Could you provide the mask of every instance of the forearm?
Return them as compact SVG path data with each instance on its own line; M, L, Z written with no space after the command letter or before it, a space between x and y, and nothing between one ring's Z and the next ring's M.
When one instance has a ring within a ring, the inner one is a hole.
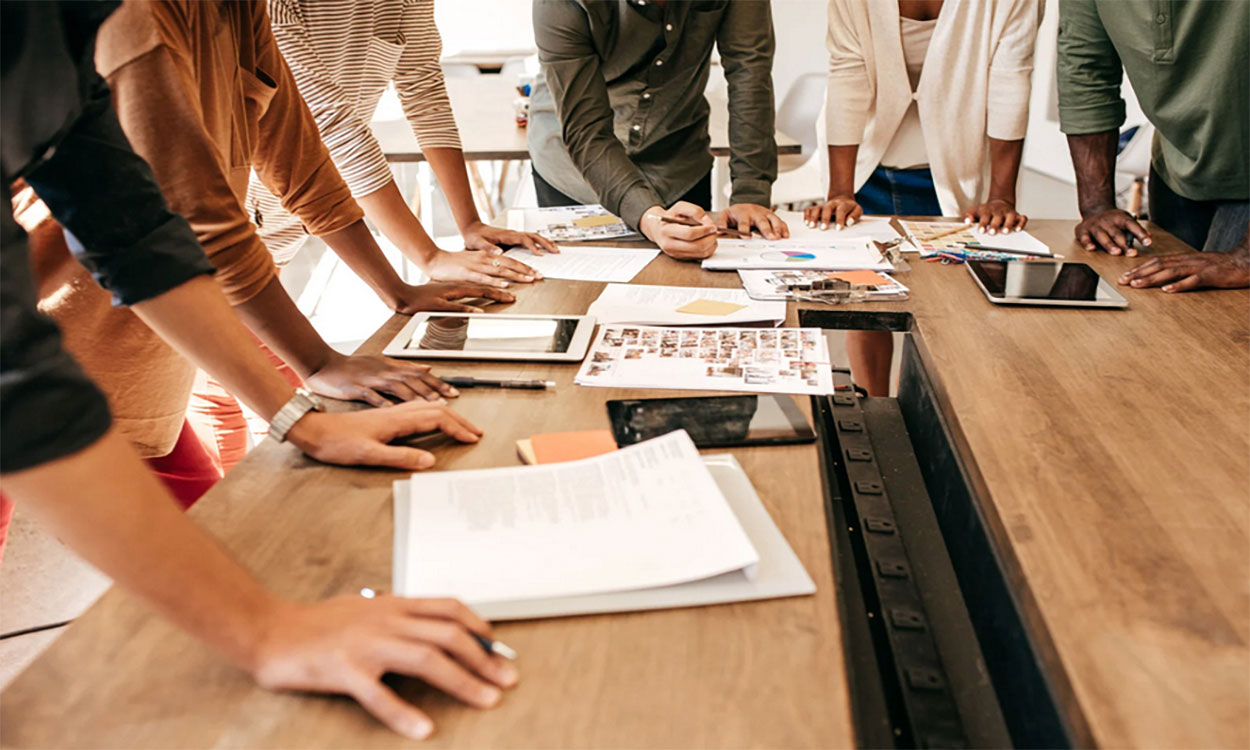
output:
M423 153L438 179L460 231L464 232L470 226L481 221L473 198L462 150L447 148L423 148Z
M395 308L402 293L404 283L378 246L362 218L342 229L319 236L356 274L370 286L389 307ZM399 195L396 187L395 194Z
M235 311L251 331L285 362L290 365L301 378L305 379L325 366L339 355L328 346L296 306L275 276L262 291L247 301L234 306Z
M991 181L989 195L989 200L1002 200L1014 205L1016 200L1016 186L1023 153L1023 139L1010 141L999 140L993 137L989 138L991 167Z
M257 648L264 637L263 626L281 603L242 568L214 540L186 517L122 438L112 431L89 447L70 456L2 477L5 491L78 554L182 628L199 637L244 668L254 667Z
M1103 210L1115 207L1114 173L1119 133L1114 129L1099 133L1067 136L1076 176L1078 193L1078 205L1082 216L1089 216Z
M403 197L393 180L380 189L358 198L357 202L364 211L366 215L405 256L425 269L439 250L422 226Z
M852 196L855 192L854 185L854 179L857 157L858 145L844 145L838 146L828 145L830 176L828 198L832 198L840 195Z
M211 278L204 276L183 284L168 292L133 306L134 312L163 339L202 369L210 373L267 421L292 397L293 390L256 345L255 341Z

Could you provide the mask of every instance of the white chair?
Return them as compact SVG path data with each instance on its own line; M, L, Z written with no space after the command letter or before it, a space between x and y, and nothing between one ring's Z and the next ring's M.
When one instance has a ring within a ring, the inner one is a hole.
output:
M787 172L797 169L809 160L816 149L818 141L817 122L824 110L826 78L826 73L810 72L801 75L793 82L776 113L776 129L799 141L802 147L801 153L797 155L786 155L779 157L779 172Z
M445 77L450 78L475 77L482 74L480 68L475 65L467 63L454 63L442 62L441 66Z

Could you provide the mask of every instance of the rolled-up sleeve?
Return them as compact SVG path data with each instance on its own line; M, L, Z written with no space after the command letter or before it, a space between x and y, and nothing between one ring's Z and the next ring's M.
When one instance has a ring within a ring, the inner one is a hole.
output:
M136 151L150 163L171 209L186 217L213 265L218 269L217 279L231 304L242 304L258 294L276 276L272 260L234 193L204 122L200 99L188 61L163 44L115 68L107 79L114 93L119 118Z
M730 2L717 33L717 43L728 86L728 134L730 147L731 203L751 203L767 207L771 204L771 187L777 176L777 155L772 68L775 44L770 5L765 2Z
M1125 104L1121 94L1122 71L1121 60L1101 20L1094 0L1060 0L1057 60L1058 109L1061 129L1065 134L1078 135L1116 130L1124 123L1126 115Z
M988 82L990 94L987 104L987 136L1006 141L1023 140L1027 129L1035 43L1044 8L1040 0L1014 0L1010 5L1004 25L991 56Z
M76 453L101 438L112 425L105 397L63 348L57 325L37 311L35 288L29 264L26 238L9 211L0 211L0 445L0 474L19 471Z
M315 120L304 101L273 37L264 3L256 3L252 19L257 61L261 73L271 77L273 88L272 97L258 121L258 136L252 156L252 167L271 192L279 198L284 208L298 217L310 234L323 235L337 231L363 219L364 215L341 176L320 136Z
M104 287L112 292L115 303L130 305L150 299L193 278L214 271L187 221L169 209L148 163L133 151L112 108L108 87L99 79L83 112L52 153L25 175L26 180L70 236L71 247Z
M860 145L869 117L873 93L857 31L859 27L854 16L856 9L849 4L860 0L830 0L827 9L827 25L826 44L829 55L829 68L826 92L826 131L828 146Z
M605 208L622 219L632 228L637 229L643 214L651 206L664 204L662 200L630 158L614 132L614 115L598 55L593 46L588 20L584 10L571 0L535 0L533 7L535 38L547 86L551 93L565 146L573 162Z

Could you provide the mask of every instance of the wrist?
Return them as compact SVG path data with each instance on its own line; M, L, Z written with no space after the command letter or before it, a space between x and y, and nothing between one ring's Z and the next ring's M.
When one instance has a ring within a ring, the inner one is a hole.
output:
M286 441L297 447L304 454L313 456L317 447L322 444L322 436L326 433L324 424L325 412L309 411L293 424L286 434Z
M236 660L262 687L267 684L266 674L268 665L272 664L276 656L277 646L283 638L285 629L284 623L290 622L292 614L304 605L274 595L263 589L265 597L258 612L250 618L252 626L244 644L243 652Z
M987 199L986 203L999 202L1004 203L1014 209L1016 204L1015 198L1014 194L1004 193L997 193L992 190Z
M656 238L658 235L658 229L665 212L662 206L654 205L643 212L639 222L639 229L646 238L658 244Z
M830 201L841 199L851 200L855 200L853 191L840 188L837 189L831 188L827 195L827 200Z

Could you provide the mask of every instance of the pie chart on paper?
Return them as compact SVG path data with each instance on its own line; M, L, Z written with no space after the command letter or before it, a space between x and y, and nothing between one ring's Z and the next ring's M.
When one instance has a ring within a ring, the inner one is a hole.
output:
M767 261L802 262L816 260L816 256L812 253L808 252L793 250L783 250L781 251L764 251L760 256L762 260Z

